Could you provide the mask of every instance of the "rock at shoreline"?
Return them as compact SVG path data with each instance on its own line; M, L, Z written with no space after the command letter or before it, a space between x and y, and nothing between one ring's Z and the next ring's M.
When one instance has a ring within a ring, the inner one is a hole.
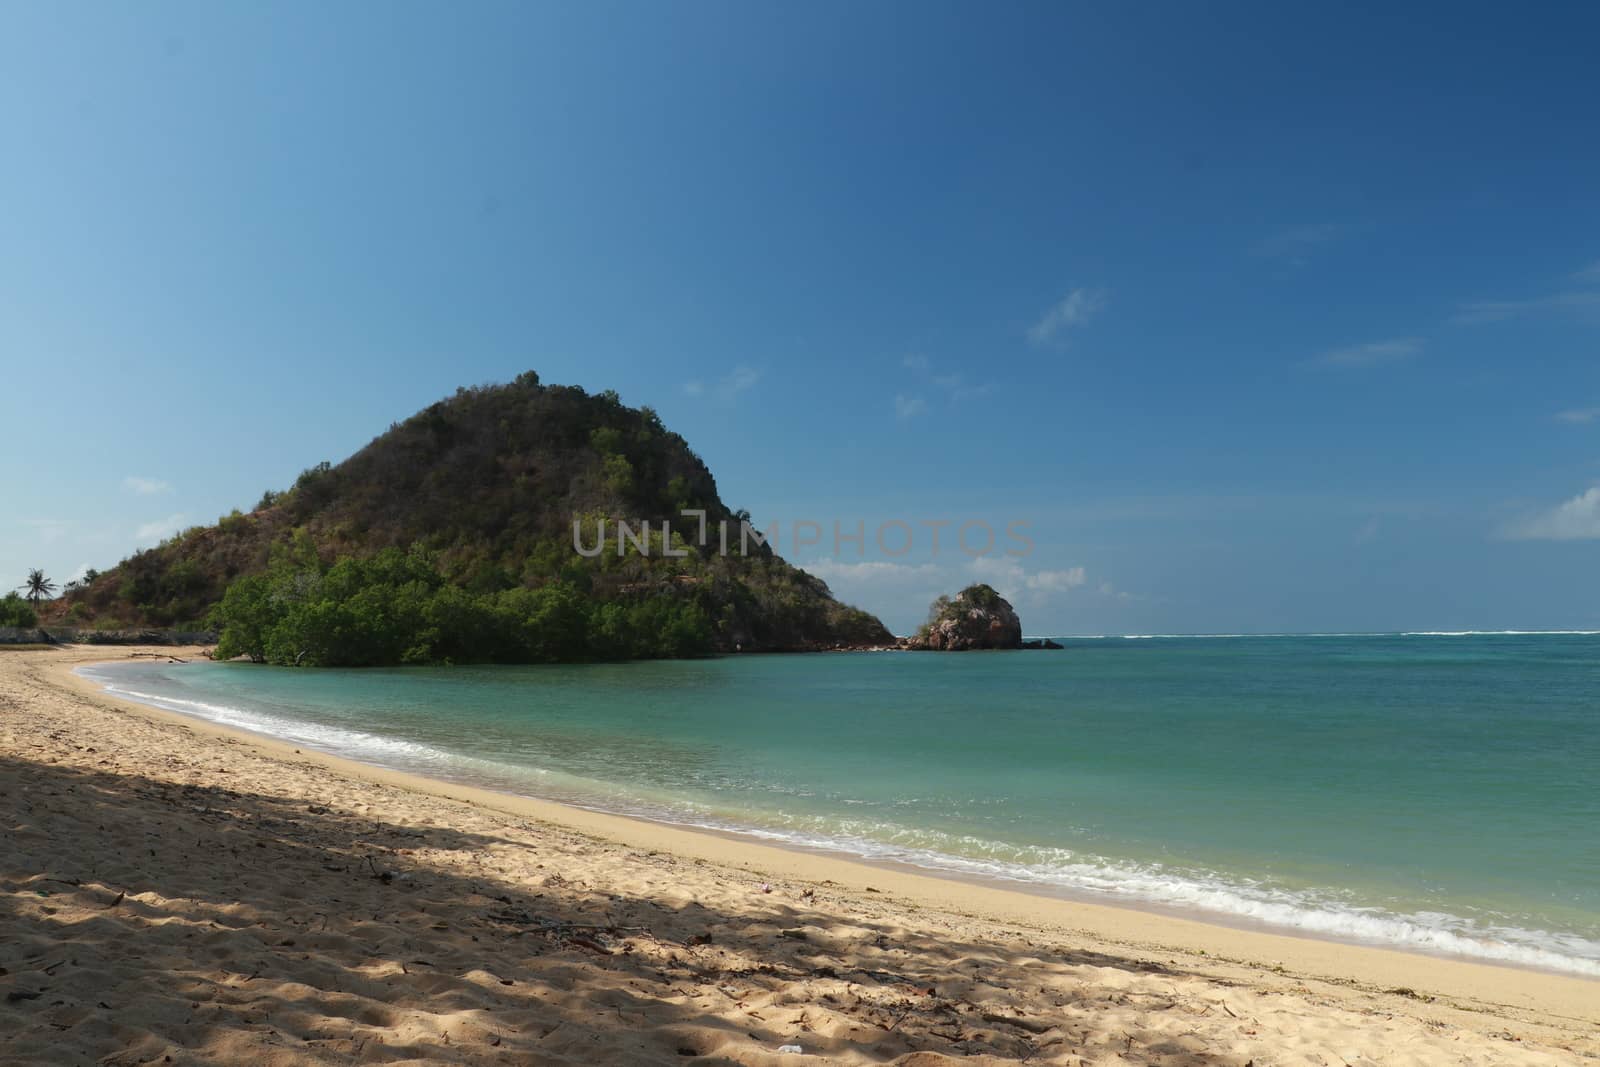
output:
M1019 649L1023 647L1021 623L1013 607L991 587L985 584L975 584L964 589L954 597L941 597L931 606L929 620L914 636L905 640L903 647L914 650L961 651L980 649Z

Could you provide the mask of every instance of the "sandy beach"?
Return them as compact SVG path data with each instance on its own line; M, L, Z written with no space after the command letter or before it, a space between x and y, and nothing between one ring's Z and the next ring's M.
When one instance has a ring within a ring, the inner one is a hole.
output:
M1600 1059L1600 981L1208 925L1175 917L1065 901L777 848L394 774L107 698L70 669L93 661L198 650L77 648L0 652L0 797L6 841L0 862L0 1062L55 1064L549 1063L906 1064L972 1063L1226 1065L1570 1064Z

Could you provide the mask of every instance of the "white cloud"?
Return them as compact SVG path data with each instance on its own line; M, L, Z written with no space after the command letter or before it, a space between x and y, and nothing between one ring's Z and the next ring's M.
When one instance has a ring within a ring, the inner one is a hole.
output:
M1405 360L1411 358L1420 352L1423 346L1420 340L1413 338L1400 338L1362 344L1331 350L1315 358L1314 362L1324 365L1353 368L1373 366Z
M1337 239L1346 232L1346 227L1338 224L1306 224L1284 228L1257 243L1251 250L1254 256L1285 261L1293 266L1303 266L1312 250Z
M142 495L154 495L173 492L173 486L169 483L161 480L129 475L122 480L122 487L127 491Z
M896 418L902 421L908 420L925 412L927 407L925 400L920 396L910 396L903 394L897 394L893 400Z
M924 355L914 354L903 357L902 365L936 389L942 391L951 405L989 394L994 387L989 383L969 383L960 372L936 373L931 361ZM919 396L906 396L897 399L897 412L902 401L914 409L899 417L908 418L926 409L926 405Z
M1600 407L1590 407L1592 408L1570 409L1556 413L1554 418L1558 421L1576 424L1585 424L1593 422L1600 417Z
M1600 487L1593 487L1552 509L1524 520L1508 529L1505 534L1512 539L1527 540L1579 540L1600 538Z
M718 392L727 399L731 399L755 386L760 381L761 372L746 365L738 365L718 385Z
M1542 311L1555 310L1582 310L1600 308L1600 291L1566 291L1523 300L1467 302L1461 305L1461 310L1449 320L1453 325L1475 325L1501 321Z
M915 564L873 560L847 562L825 557L799 565L802 569L826 581L842 580L877 585L901 586L943 580L944 568L932 563Z
M993 555L986 555L972 559L966 567L973 575L993 586L1010 600L1023 588L1025 573L1023 566L1013 557Z
M689 380L681 386L685 394L692 397L705 396L709 390L721 402L732 402L759 383L762 377L762 371L744 364L740 364L710 386L699 380Z
M1025 584L1028 589L1053 593L1065 592L1083 586L1087 579L1085 569L1080 566L1062 570L1041 570L1025 577Z
M1044 314L1042 318L1028 330L1028 339L1035 344L1047 344L1064 330L1084 325L1106 306L1106 296L1103 290L1090 288L1078 288L1071 291Z
M1525 299L1465 302L1449 321L1456 325L1475 325L1497 322L1547 311L1569 311L1583 313L1600 312L1600 260L1571 273L1569 281L1577 283L1579 289L1565 289Z
M160 541L185 528L188 518L185 513L176 513L163 518L140 525L135 532L135 537L141 542Z
M978 580L995 586L1008 600L1027 592L1042 594L1064 593L1084 586L1088 580L1085 568L1080 566L1063 569L1030 571L1015 558L992 553L970 558L964 563L907 563L879 560L844 561L836 558L824 557L798 564L801 568L831 584L836 581L853 586L869 586L881 589L888 588L925 587L932 591L952 592Z
M1032 594L1037 598L1068 592L1084 585L1087 580L1086 569L1080 566L1061 570L1028 571L1014 556L985 555L972 559L967 569L975 576L993 586L1008 600L1016 601L1026 594Z

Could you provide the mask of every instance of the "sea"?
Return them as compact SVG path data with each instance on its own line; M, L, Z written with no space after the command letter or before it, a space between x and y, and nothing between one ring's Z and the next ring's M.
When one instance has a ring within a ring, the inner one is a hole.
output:
M1066 897L1172 912L1226 924L1600 977L1600 633L1469 633L1057 636L1063 651L737 655L701 660L612 664L339 670L278 668L237 663L115 663L79 669L114 695L359 761L511 793Z

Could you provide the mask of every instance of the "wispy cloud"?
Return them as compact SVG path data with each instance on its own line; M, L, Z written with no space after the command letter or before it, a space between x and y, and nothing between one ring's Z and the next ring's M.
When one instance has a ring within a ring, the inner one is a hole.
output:
M184 513L176 513L163 518L140 525L135 532L136 538L142 542L163 540L185 528L189 517Z
M932 381L935 386L945 392L952 403L957 403L973 398L987 395L993 388L992 383L968 383L962 374L948 374L934 376Z
M1102 582L1097 589L1101 596L1122 601L1127 601L1144 598L1117 588L1110 582Z
M1470 302L1462 304L1460 310L1448 320L1454 325L1475 325L1502 321L1546 311L1600 309L1600 291L1574 291L1561 292L1523 300Z
M155 495L173 492L173 486L166 481L130 475L122 479L122 487L127 491L141 495Z
M718 383L718 393L727 399L732 399L754 387L761 380L761 372L745 364L736 367Z
M709 386L701 380L691 380L684 383L682 387L685 394L694 397L701 397L709 393L722 402L731 402L758 384L762 376L761 370L742 364L735 367L727 374Z
M1456 325L1474 325L1497 322L1552 311L1584 312L1600 309L1600 260L1572 273L1568 281L1577 283L1578 288L1563 288L1556 291L1524 299L1465 302L1449 321Z
M1589 407L1591 408L1571 409L1558 412L1553 416L1557 421L1574 424L1588 424L1600 419L1600 407Z
M1028 331L1028 340L1037 345L1049 344L1065 331L1082 326L1088 322L1106 306L1107 298L1104 290L1092 288L1075 288L1049 309Z
M1257 257L1276 260L1296 267L1305 265L1314 250L1338 239L1346 233L1346 227L1340 224L1323 223L1291 226L1279 230L1258 242L1251 249L1251 254Z
M925 399L919 395L896 394L893 400L895 414L897 419L903 421L911 419L925 412L927 408Z
M1030 570L1013 557L987 555L974 558L968 566L972 574L994 586L1007 599L1015 601L1031 593L1036 598L1062 594L1083 586L1087 581L1087 571L1081 566L1059 569Z
M1025 576L1024 583L1028 589L1052 593L1060 593L1083 586L1087 580L1085 568L1079 566L1061 570L1041 570Z
M977 397L987 395L993 388L992 384L968 382L963 374L954 372L936 372L931 361L923 354L912 354L902 358L902 366L911 371L916 378L942 393L952 405ZM926 409L926 404L920 396L903 394L895 398L897 415L903 403L910 405L915 409L899 416L905 419Z
M1418 354L1423 346L1420 340L1413 338L1401 338L1373 342L1334 349L1315 357L1312 362L1326 366L1353 368L1368 367L1410 359Z
M936 584L946 576L945 568L933 563L917 564L875 560L847 561L826 557L800 564L804 570L826 581L842 580L898 587L911 584L932 582Z
M1504 533L1508 538L1518 540L1583 540L1600 538L1600 486L1593 487L1549 510L1529 517L1512 525Z

